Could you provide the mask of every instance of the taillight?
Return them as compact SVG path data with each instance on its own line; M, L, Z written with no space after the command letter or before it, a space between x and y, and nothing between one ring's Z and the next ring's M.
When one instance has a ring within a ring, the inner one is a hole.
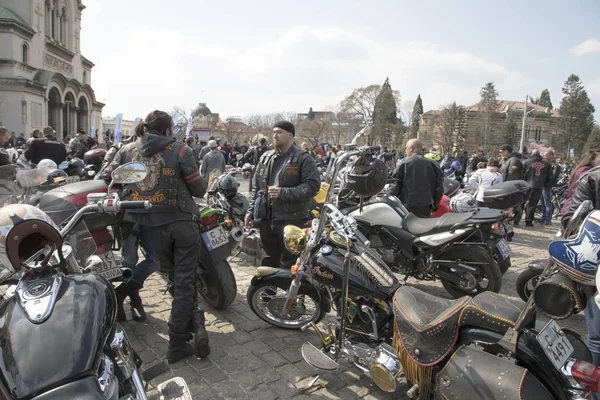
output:
M579 360L574 362L571 368L571 373L573 377L582 387L585 390L593 392L600 392L600 369L592 364L584 361Z
M211 225L211 224L219 219L219 214L220 213L216 212L215 213L209 216L203 217L200 221L202 225Z

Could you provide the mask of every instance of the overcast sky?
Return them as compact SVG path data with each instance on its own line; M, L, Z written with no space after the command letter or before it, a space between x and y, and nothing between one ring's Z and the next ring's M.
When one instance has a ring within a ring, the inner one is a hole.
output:
M106 103L103 114L110 117L121 111L127 119L143 116L153 109L169 110L174 106L191 108L203 101L223 118L281 111L307 112L310 106L317 110L333 107L356 88L382 82L389 76L392 88L400 92L403 104L411 102L421 93L426 111L454 101L465 106L478 102L480 87L490 81L495 83L501 99L523 100L527 94L537 97L544 88L549 88L555 108L560 104L562 84L571 73L579 74L600 116L600 3L596 0L430 1L275 0L233 1L171 0L84 0L81 48L83 55L93 61L92 85L98 100Z

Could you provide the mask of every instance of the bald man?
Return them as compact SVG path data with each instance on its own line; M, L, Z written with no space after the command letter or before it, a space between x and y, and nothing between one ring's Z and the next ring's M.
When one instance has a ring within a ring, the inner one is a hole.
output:
M437 209L443 195L443 173L437 163L424 157L422 142L418 139L412 139L407 142L405 149L407 157L401 160L393 173L393 177L397 180L396 184L392 190L392 194L398 197L409 211L418 216L424 218L429 218L433 212Z

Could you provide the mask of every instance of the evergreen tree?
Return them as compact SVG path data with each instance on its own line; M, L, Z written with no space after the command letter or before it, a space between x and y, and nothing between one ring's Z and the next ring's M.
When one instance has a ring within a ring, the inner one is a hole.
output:
M535 104L545 107L549 108L552 111L553 107L548 89L544 89L541 93L540 97L535 100L534 103Z
M594 126L585 146L585 150L596 150L600 149L600 126L596 124L594 124Z
M307 115L307 119L310 120L314 120L315 116L314 112L312 107L310 107Z
M560 114L560 125L561 133L558 138L559 145L566 147L566 152L569 152L569 148L574 148L576 154L580 154L586 143L590 138L594 124L594 116L595 108L591 103L587 94L578 76L573 74L569 76L562 89L563 97L559 110Z
M423 113L423 106L422 101L420 93L417 98L413 107L412 116L412 121L410 121L410 138L416 138L418 131L420 127L420 119Z
M379 136L382 144L391 144L391 135L397 128L398 120L396 98L387 77L376 99L373 114L374 133Z
M480 93L481 98L479 104L478 116L479 122L478 130L480 134L480 140L483 139L483 146L486 154L489 150L488 142L492 137L494 129L494 124L493 122L495 114L498 110L499 104L498 99L498 91L496 90L493 82L488 82L485 86L481 88Z
M514 147L518 144L519 139L516 139L519 132L521 119L523 114L511 109L507 113L502 129L502 137L505 143L510 145Z

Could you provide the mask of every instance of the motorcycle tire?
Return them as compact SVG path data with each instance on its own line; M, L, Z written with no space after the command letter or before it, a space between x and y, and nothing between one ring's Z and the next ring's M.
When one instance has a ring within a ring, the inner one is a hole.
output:
M198 292L203 299L207 302L209 306L218 310L226 309L235 299L237 292L237 285L235 277L230 265L225 259L212 264L200 275L199 279Z
M455 298L459 298L467 295L472 297L484 291L491 291L497 293L501 290L502 284L502 274L499 265L495 259L490 262L485 264L473 265L474 267L479 268L483 275L487 280L487 285L481 285L482 281L478 280L473 288L469 288L461 287L454 283L441 278L441 283L448 293ZM464 246L463 248L454 250L455 257L458 261L475 262L480 262L480 260L489 258L489 254L486 254L488 250L475 246Z
M519 296L523 301L527 302L533 291L538 282L539 276L541 275L541 271L536 271L528 269L520 273L516 281L516 289Z
M512 265L510 257L505 258L504 260L502 256L500 253L496 248L494 251L494 258L498 264L502 275L504 275Z
M319 301L320 297L316 288L303 281L300 287L299 295L308 296L315 306L315 311L311 318L293 321L291 320L283 320L272 314L269 308L270 302L264 306L259 303L264 302L264 298L272 297L276 295L278 288L287 294L289 288L291 283L291 279L271 279L256 283L248 288L247 297L248 304L252 312L264 321L278 328L299 330L304 326L311 322L318 323L324 318L327 312L325 307ZM282 308L286 299L277 297L275 303L270 307L275 310Z

